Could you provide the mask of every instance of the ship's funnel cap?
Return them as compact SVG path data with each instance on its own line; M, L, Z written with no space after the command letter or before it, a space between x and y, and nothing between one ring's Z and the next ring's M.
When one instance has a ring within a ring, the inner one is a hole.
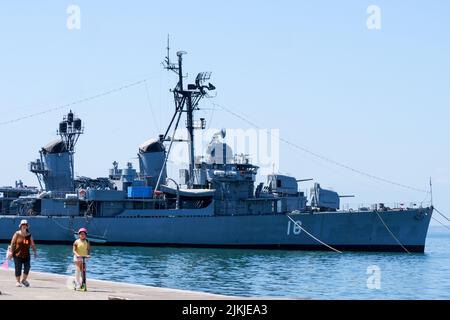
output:
M44 153L54 154L59 153L67 152L66 146L64 142L60 139L56 140L55 140L49 143L42 149Z
M146 153L161 152L165 151L165 148L163 144L160 140L156 139L150 139L142 144L139 148L139 151L142 153Z

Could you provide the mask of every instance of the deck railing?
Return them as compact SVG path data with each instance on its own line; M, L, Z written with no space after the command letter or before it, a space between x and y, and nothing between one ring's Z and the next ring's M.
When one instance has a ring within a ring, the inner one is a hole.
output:
M343 203L340 207L340 211L372 211L376 210L377 211L396 210L401 211L411 209L430 207L432 203L423 201L419 202L410 202L379 203L372 204L360 203Z

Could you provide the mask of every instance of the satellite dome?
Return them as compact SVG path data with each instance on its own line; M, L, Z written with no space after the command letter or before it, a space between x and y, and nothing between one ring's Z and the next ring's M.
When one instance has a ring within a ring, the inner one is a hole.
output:
M163 144L160 140L154 139L150 139L142 144L139 148L139 151L142 153L147 153L164 152L165 150L165 148Z
M54 154L59 153L67 152L66 146L64 142L60 139L56 140L55 140L49 143L45 146L42 149L44 153Z

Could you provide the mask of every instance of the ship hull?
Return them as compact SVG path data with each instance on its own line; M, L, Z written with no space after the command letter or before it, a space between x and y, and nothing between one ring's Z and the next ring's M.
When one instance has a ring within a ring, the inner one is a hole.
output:
M307 234L308 233L336 249L344 251L388 251L401 252L407 250L411 252L424 252L426 237L432 213L431 208L398 211L358 212L332 212L290 215L299 225L294 224L285 214L253 215L158 217L153 216L143 217L96 217L92 218L78 217L12 216L0 216L0 242L9 242L21 219L27 219L30 225L30 229L37 244L42 243L72 243L74 239L74 231L82 227L87 227L94 243L96 238L101 239L102 245L155 246L180 247L245 248L312 250L331 250Z

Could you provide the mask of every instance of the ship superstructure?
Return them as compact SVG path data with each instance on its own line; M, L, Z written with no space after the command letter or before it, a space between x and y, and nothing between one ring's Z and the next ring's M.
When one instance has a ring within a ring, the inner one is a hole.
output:
M157 137L146 141L137 148L139 168L134 168L131 162L121 169L115 160L107 176L98 178L74 177L74 156L76 143L83 132L82 120L70 111L60 124L57 133L61 137L42 148L38 159L30 163L29 170L37 175L41 190L12 190L7 199L3 199L3 210L0 219L0 241L9 241L19 221L26 217L37 242L59 243L72 241L74 231L81 227L87 227L92 241L107 244L173 246L308 249L411 251L423 252L433 207L389 208L382 204L375 207L356 210L341 210L340 195L334 191L324 189L316 182L308 195L299 190L299 183L305 181L291 176L274 173L268 175L266 183L255 184L259 168L251 163L249 156L236 154L225 142L226 131L222 130L214 135L203 157L196 157L194 147L195 131L205 128L205 119L195 120L195 113L201 101L217 88L209 82L212 73L206 72L199 73L192 84L184 85L183 66L184 51L177 52L177 63L171 63L169 49L164 67L178 75L177 85L171 90L174 96L175 111L166 131ZM173 143L187 143L189 166L181 170L178 181L167 174L168 160ZM176 135L184 115L188 139L178 139Z

